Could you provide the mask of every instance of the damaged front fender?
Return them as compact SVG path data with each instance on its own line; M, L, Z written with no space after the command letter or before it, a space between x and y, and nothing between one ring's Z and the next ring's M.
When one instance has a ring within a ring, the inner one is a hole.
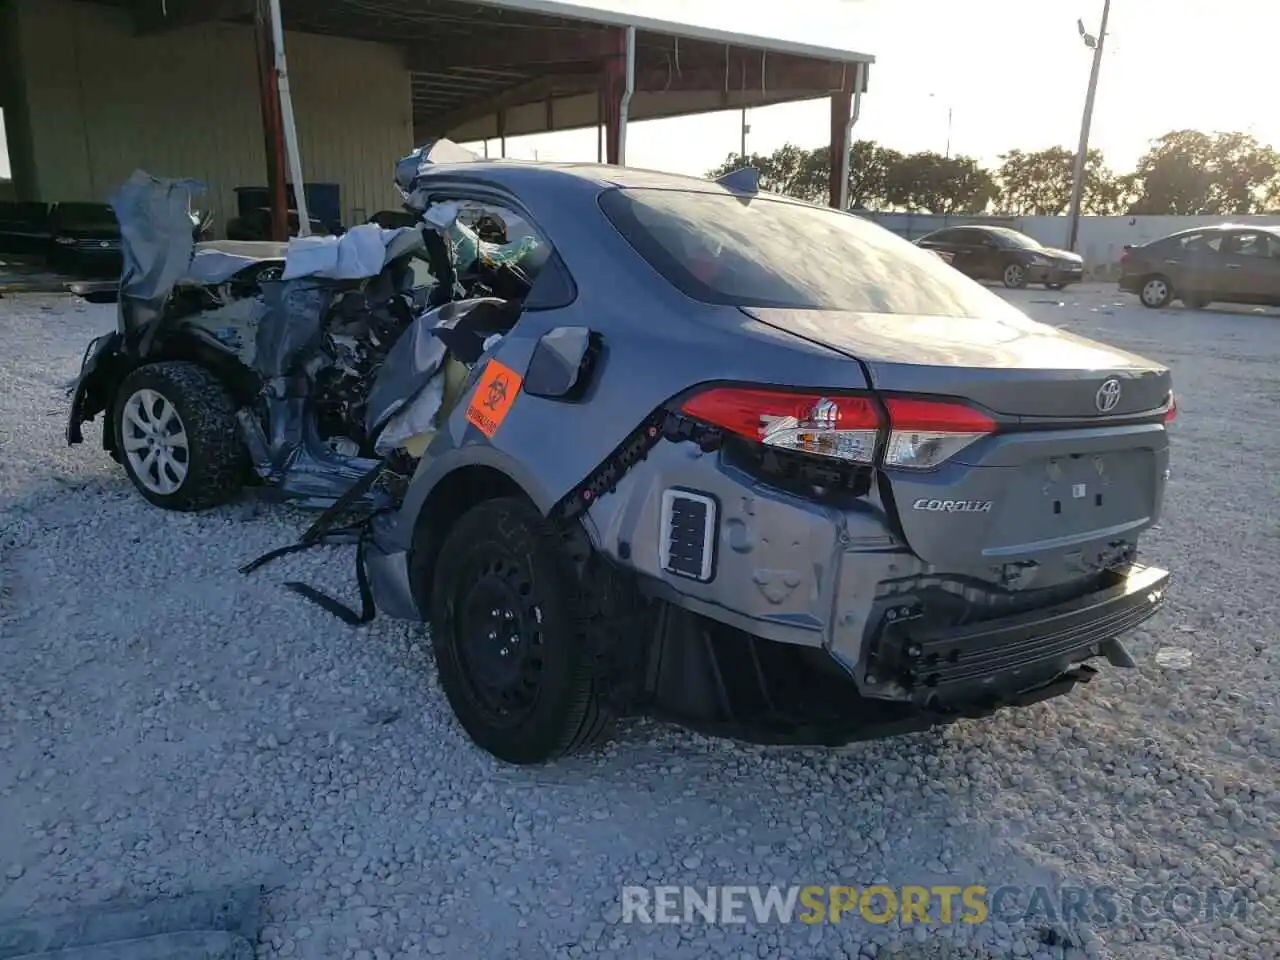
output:
M115 388L122 374L124 361L121 351L123 336L116 331L97 337L87 346L79 374L68 388L71 403L66 433L68 445L75 445L83 442L82 424L92 420L100 413L108 410L114 397ZM103 446L112 450L114 446L109 425L104 424Z

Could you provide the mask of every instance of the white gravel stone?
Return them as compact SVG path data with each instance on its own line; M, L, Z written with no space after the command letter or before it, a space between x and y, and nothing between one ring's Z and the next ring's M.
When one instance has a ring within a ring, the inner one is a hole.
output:
M270 881L259 957L552 956L997 958L1017 957L1268 958L1280 955L1280 913L1273 898L1280 861L1278 560L1280 316L1252 311L1146 311L1108 286L1054 294L1028 290L1007 295L1037 317L1170 363L1180 401L1164 520L1143 541L1146 557L1175 571L1167 610L1128 640L1138 671L1105 668L1089 687L1043 705L922 735L828 751L762 749L709 740L650 722L631 725L603 752L532 772L501 767L462 735L435 683L428 641L420 627L382 619L355 631L279 587L294 578L352 599L350 548L303 552L245 578L236 566L297 536L310 520L303 512L251 500L201 515L164 514L145 504L102 450L96 424L78 448L65 445L65 394L89 336L111 328L115 310L57 298L0 299L0 833L0 914L45 909L51 903L154 896L221 882ZM1250 888L1249 916L1140 930L1134 922L1059 924L1069 939L1047 944L1043 924L1015 922L942 930L865 924L654 927L619 923L622 884L931 884L942 873L951 884L1062 884L1132 890L1147 884Z

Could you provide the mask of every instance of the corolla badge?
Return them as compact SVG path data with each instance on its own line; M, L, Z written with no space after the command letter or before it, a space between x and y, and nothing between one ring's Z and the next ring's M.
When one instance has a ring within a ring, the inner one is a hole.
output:
M1122 391L1121 382L1116 378L1109 378L1099 387L1095 397L1095 403L1099 412L1107 413L1113 410L1119 403Z
M919 511L936 512L988 513L992 511L993 501L987 500L963 500L920 498L914 501L912 508Z

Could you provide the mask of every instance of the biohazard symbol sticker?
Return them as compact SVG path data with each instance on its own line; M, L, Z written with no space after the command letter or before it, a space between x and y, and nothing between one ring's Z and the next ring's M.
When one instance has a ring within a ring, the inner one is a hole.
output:
M476 385L466 412L466 420L476 427L487 437L492 437L510 411L522 383L522 378L512 370L495 360L490 360Z

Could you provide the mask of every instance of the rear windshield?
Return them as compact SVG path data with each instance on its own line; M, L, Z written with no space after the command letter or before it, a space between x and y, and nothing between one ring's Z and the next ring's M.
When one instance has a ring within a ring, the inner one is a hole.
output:
M732 306L840 310L890 314L971 317L992 313L994 295L937 257L865 219L824 208L760 197L747 201L729 194L655 189L615 189L602 194L600 203L605 215L649 264L684 294L702 302Z

